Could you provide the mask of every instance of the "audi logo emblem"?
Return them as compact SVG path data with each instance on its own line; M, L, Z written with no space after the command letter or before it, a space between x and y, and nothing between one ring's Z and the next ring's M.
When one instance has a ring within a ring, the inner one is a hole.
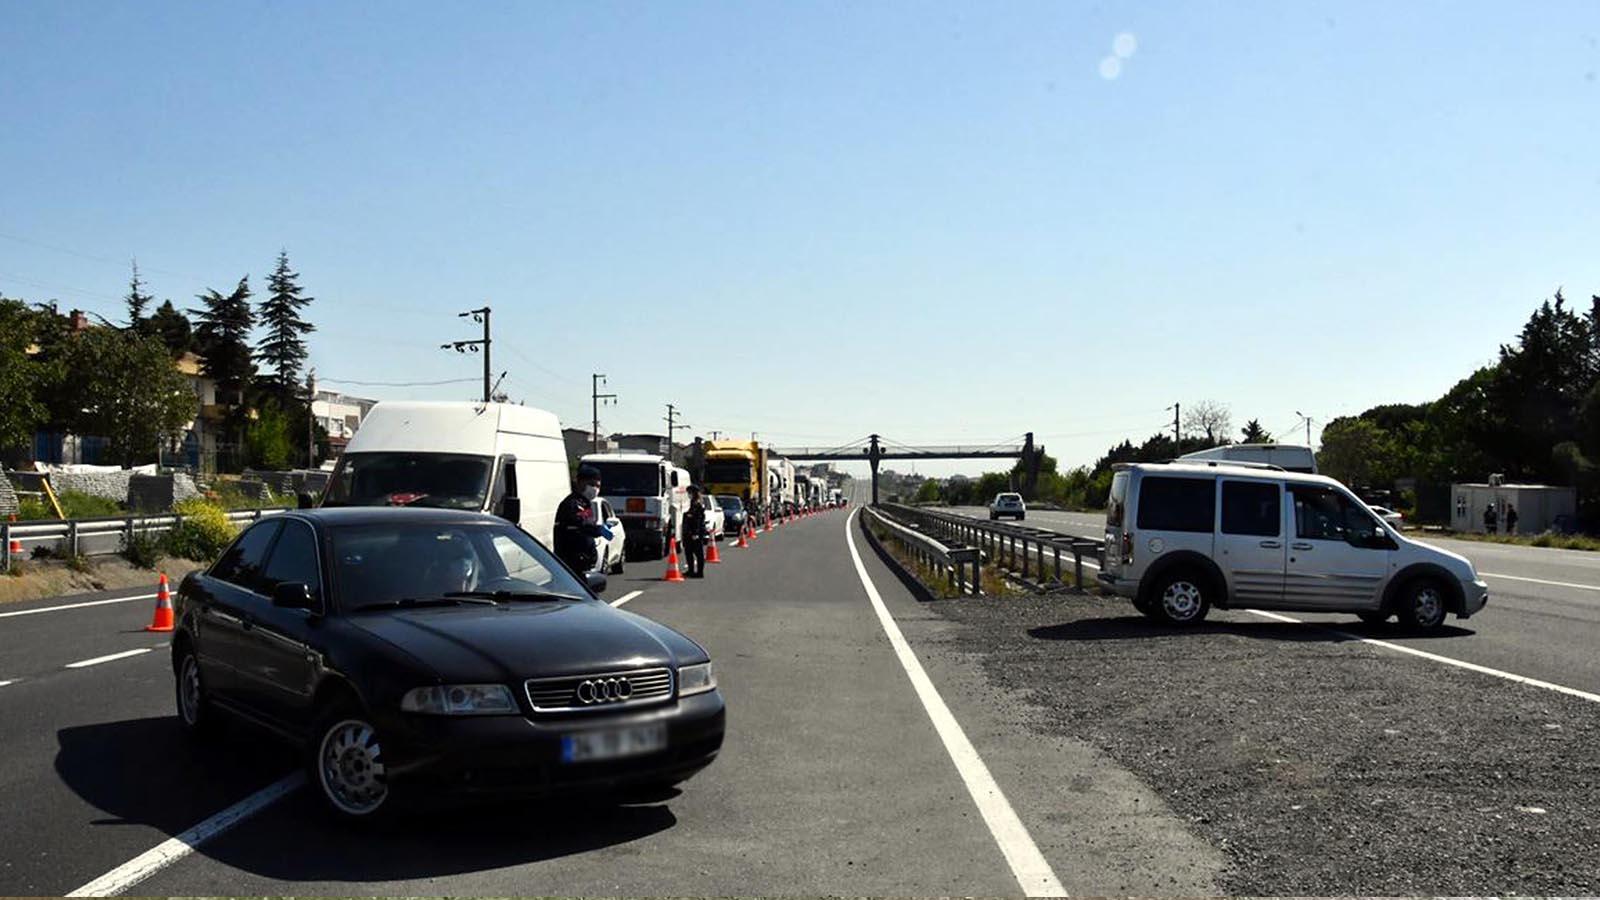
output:
M578 700L586 705L627 701L632 695L632 687L628 677L611 677L584 680L577 686L576 693Z

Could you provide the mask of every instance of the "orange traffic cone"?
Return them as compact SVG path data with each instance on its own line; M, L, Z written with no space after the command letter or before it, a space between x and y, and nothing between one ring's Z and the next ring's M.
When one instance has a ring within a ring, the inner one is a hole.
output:
M705 562L709 564L719 563L722 561L720 556L715 538L713 536L708 538L708 544Z
M671 541L667 563L667 568L662 580L668 582L681 582L685 580L680 570L677 552L676 537L668 539Z
M739 536L735 547L742 548L748 548L749 544L746 536L749 529L748 524L740 526Z
M774 530L773 520L773 516L769 515L766 519L765 528L766 532L770 533Z
M159 579L159 583L156 606L152 623L146 627L144 631L155 632L170 632L174 630L174 614L168 586L168 578L163 572Z
M9 542L8 549L10 554L15 555L21 554L23 550L22 542L18 539L11 539Z

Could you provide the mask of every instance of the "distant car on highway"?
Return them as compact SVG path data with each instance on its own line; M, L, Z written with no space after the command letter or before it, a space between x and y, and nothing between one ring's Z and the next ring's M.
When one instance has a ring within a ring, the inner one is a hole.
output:
M1353 613L1372 625L1396 617L1406 626L1422 632L1439 630L1448 614L1467 619L1487 603L1487 586L1467 558L1408 538L1378 518L1342 484L1327 477L1287 472L1273 466L1181 460L1163 464L1119 464L1115 466L1106 514L1105 557L1099 580L1147 615L1172 625L1193 625L1203 620L1211 608L1250 608Z
M1403 524L1404 518L1402 514L1384 507L1368 505L1368 508L1392 527L1397 530L1401 528Z
M715 505L722 510L724 518L723 533L737 535L746 523L748 514L740 497L729 495L714 495Z
M1025 520L1026 512L1026 506L1020 494L1007 492L996 494L989 506L989 517L991 521L1004 517L1012 517L1020 521Z
M179 722L193 736L209 732L226 712L268 727L306 747L309 783L326 807L346 821L386 816L407 798L442 792L490 797L641 788L654 791L683 781L716 759L723 740L726 713L707 652L692 640L665 626L598 601L604 575L575 576L537 541L509 522L485 514L433 509L350 508L292 512L259 521L246 529L209 569L186 578L177 595L172 654Z

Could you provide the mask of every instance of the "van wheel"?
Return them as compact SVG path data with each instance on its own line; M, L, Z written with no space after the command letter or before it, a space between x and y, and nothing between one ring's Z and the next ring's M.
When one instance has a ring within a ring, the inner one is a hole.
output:
M1202 622L1209 610L1209 590L1206 581L1192 570L1182 569L1164 576L1156 583L1153 593L1147 602L1153 607L1155 617L1168 624L1180 626L1194 625Z
M1409 583L1404 590L1400 606L1400 622L1410 630L1421 632L1437 631L1444 623L1447 611L1445 590L1436 580L1424 578Z

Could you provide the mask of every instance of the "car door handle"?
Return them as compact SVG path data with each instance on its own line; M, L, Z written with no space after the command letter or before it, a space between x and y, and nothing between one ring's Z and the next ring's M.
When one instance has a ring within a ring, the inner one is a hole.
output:
M1268 549L1278 549L1283 546L1280 541L1272 540L1264 540L1259 543L1260 547Z
M1303 551L1308 551L1314 549L1314 545L1306 542L1298 542L1291 544L1292 549Z

